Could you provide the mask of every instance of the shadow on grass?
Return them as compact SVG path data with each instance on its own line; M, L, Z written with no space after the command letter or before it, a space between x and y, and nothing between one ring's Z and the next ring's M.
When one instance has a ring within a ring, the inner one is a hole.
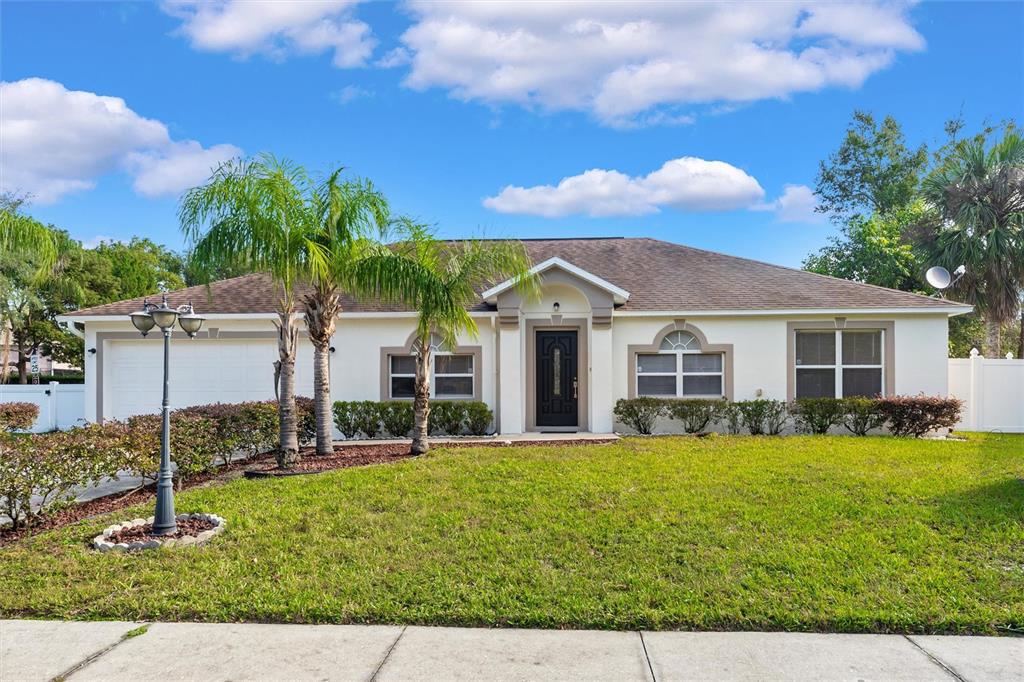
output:
M999 481L963 490L955 494L938 497L935 501L939 512L944 520L955 523L991 525L1004 524L1008 521L1024 523L1024 478L1017 476L1009 476Z

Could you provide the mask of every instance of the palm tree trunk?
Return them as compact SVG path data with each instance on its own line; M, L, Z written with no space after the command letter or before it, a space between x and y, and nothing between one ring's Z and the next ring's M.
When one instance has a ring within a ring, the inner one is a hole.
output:
M329 341L324 342L318 339L314 346L314 404L316 420L316 455L332 455L333 449L332 416L330 396Z
M280 440L277 458L279 467L286 468L293 466L299 461L297 413L295 398L295 361L298 331L293 314L289 313L279 313L278 339L280 383L279 388L279 418Z
M414 415L415 423L411 450L413 455L425 454L429 449L428 439L429 429L429 418L430 370L431 356L428 336L426 340L420 340L417 358L414 397Z
M314 403L316 419L316 455L329 455L333 453L332 414L330 396L330 376L329 355L331 339L335 331L335 321L341 310L341 302L335 287L323 284L304 297L305 316L308 335L314 348Z
M993 316L986 316L987 337L985 357L990 358L999 358L1001 346L1001 326L1000 321Z

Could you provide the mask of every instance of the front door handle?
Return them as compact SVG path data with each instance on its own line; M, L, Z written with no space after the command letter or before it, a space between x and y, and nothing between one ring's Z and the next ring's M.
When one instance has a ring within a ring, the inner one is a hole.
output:
M576 399L578 398L578 381L576 377L574 377L573 382L573 398Z

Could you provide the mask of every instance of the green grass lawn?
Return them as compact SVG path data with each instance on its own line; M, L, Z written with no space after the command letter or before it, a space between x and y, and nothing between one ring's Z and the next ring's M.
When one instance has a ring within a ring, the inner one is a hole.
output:
M0 615L37 617L227 621L370 622L545 627L747 629L992 633L1024 625L1024 436L973 435L968 442L842 437L742 437L626 439L614 445L440 449L418 460L280 480L239 480L178 495L178 511L212 511L228 519L228 530L206 547L125 555L95 553L85 544L107 524L151 513L142 507L57 530L0 549Z

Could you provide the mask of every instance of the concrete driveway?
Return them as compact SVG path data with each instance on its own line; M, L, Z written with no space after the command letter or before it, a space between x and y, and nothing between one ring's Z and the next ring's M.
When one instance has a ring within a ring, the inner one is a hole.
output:
M776 633L613 632L377 626L166 623L23 621L0 621L0 681L69 680L483 680L776 680L1020 680L1024 675L1024 638Z

